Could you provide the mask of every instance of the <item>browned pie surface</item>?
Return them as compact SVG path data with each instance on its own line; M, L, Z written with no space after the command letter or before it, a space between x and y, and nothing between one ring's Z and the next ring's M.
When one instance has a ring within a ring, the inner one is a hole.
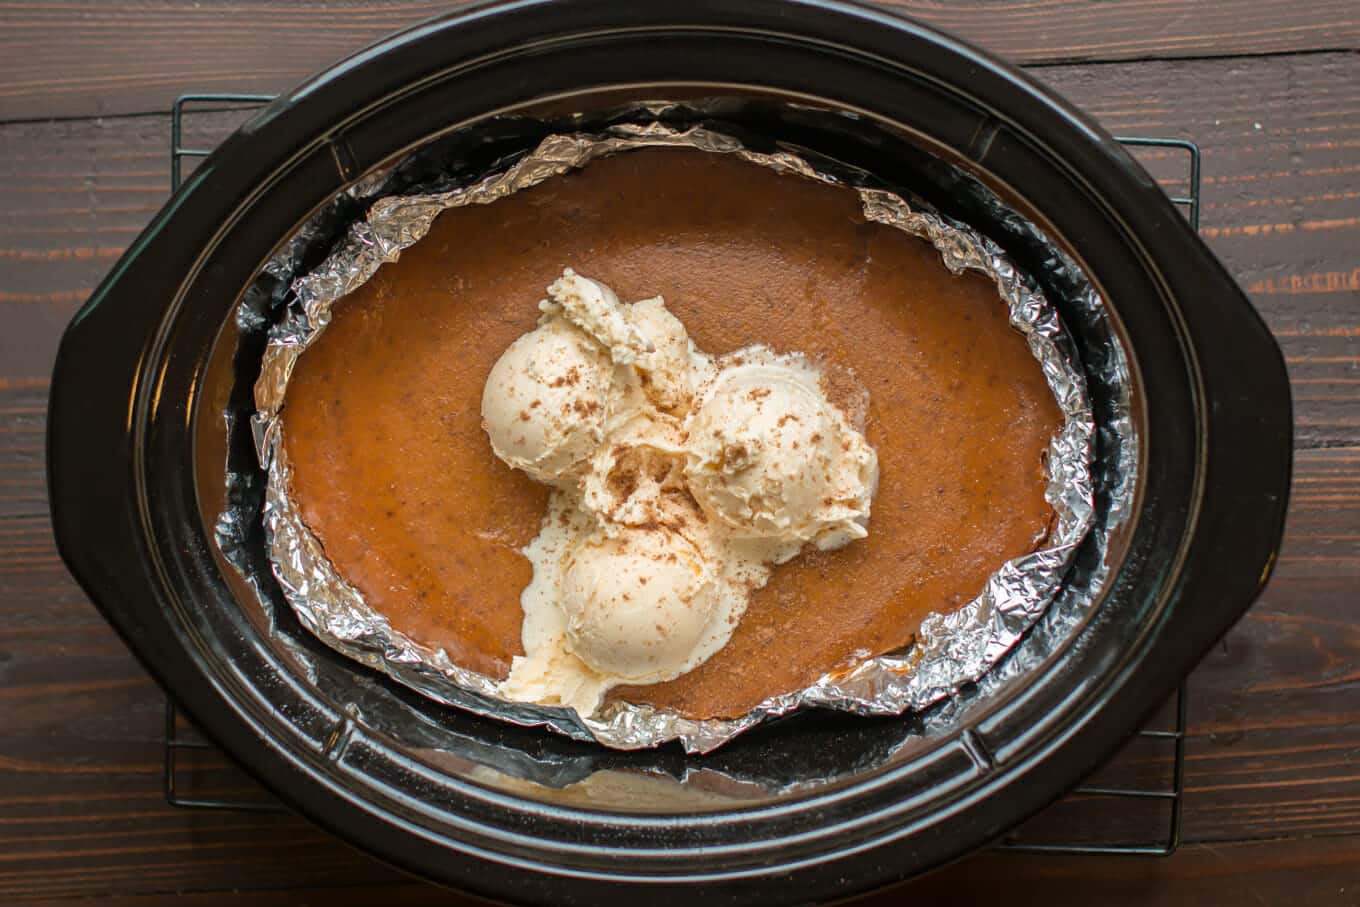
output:
M817 355L854 368L871 394L867 436L880 455L881 479L866 539L834 553L809 553L780 568L757 594L729 644L705 665L670 683L619 689L614 694L703 716L740 714L768 695L804 686L828 669L909 643L923 615L969 601L1003 560L1031 551L1049 524L1042 456L1061 418L1042 375L992 286L978 276L952 277L929 245L890 228L863 222L856 195L701 151L657 150L626 153L494 203L442 213L427 237L336 307L332 325L300 360L289 390L284 420L296 500L336 566L395 627L475 670L503 677L520 646L520 592L531 578L529 563L516 551L537 533L548 492L494 458L479 422L483 380L507 344L534 326L544 289L566 265L608 284L626 301L661 294L701 348L717 355L751 343Z

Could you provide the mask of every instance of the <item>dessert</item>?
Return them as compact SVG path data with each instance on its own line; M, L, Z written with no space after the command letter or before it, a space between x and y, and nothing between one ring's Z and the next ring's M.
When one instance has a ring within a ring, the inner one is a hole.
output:
M1063 419L1041 370L988 280L946 272L933 246L891 227L865 222L856 193L755 166L725 155L660 148L620 154L486 205L452 208L439 215L426 236L335 306L329 327L296 363L280 421L291 468L290 495L332 564L395 629L473 670L503 681L525 652L522 595L536 574L524 552L544 528L555 479L605 456L617 462L581 472L666 484L647 447L597 448L607 424L586 418L568 428L494 438L483 427L483 393L498 359L538 326L533 301L570 266L630 301L662 296L666 304L631 302L653 350L642 349L618 323L602 320L609 355L680 362L689 353L675 325L715 360L754 345L819 364L825 400L856 425L877 454L880 476L867 536L828 551L807 543L753 592L727 644L675 679L615 686L604 695L697 717L739 716L764 700L909 644L923 616L966 604L1003 562L1035 549L1050 529L1044 452ZM696 438L682 459L694 505L734 528L795 531L815 540L823 531L854 533L832 507L807 517L805 485L771 497L753 483L719 481L726 440ZM646 536L624 543L599 538L589 557L569 561L580 615L612 599L612 568L659 544ZM693 378L657 381L649 399L658 413L697 393L744 429L739 387L761 378L759 361L720 385L686 386ZM608 382L602 353L586 355L551 335L522 360L578 367L584 384L555 400L585 409ZM689 660L709 621L680 614L653 661L598 661L601 668L648 679ZM628 482L596 480L580 494L612 519L645 523L649 496L616 495ZM712 612L722 603L708 584L676 572L667 578L675 598ZM787 406L816 411L794 378L777 390ZM577 632L584 648L610 646L583 621ZM761 463L776 471L794 468L772 456Z
M574 708L581 715L593 715L607 689L622 683L647 684L675 679L700 665L727 644L753 592L766 584L772 568L791 559L808 543L826 551L864 537L878 475L876 455L859 430L825 396L821 371L805 358L752 345L717 360L698 349L660 296L625 305L608 286L567 270L547 288L538 326L512 343L490 371L482 396L483 425L497 457L554 489L541 531L523 551L535 571L522 596L524 657L516 657L500 692L509 698Z

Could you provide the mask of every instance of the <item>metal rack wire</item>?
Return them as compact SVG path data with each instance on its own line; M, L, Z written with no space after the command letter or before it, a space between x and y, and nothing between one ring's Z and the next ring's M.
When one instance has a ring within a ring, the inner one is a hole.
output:
M999 845L1000 849L1038 854L1167 856L1178 848L1181 833L1186 733L1187 696L1183 685L1174 696L1172 727L1164 729L1146 728L1135 733L1133 740L1170 748L1170 776L1164 784L1143 786L1087 785L1074 789L1060 803L1119 803L1125 806L1152 801L1169 805L1164 833L1154 832L1131 842L1103 843L1097 839L1082 841L1027 841L1023 830ZM173 702L167 695L165 711L164 794L169 805L194 809L249 811L283 811L283 806L263 793L234 796L194 795L181 781L181 758L190 753L215 753L213 745L182 725ZM186 94L177 99L171 113L170 175L172 192L182 184L184 159L206 157L212 149L184 147L183 124L186 114L194 111L259 106L274 100L272 96L235 94ZM1118 137L1125 146L1186 155L1187 174L1182 179L1187 191L1171 197L1172 202L1182 207L1191 225L1198 230L1200 213L1200 151L1194 143L1179 139L1147 137Z
M1097 802L1161 801L1169 804L1166 835L1136 842L1106 843L1075 841L1033 843L1013 838L999 845L1000 849L1018 852L1075 855L1115 855L1168 856L1176 851L1180 843L1182 825L1188 696L1183 684L1174 695L1174 719L1171 729L1141 729L1134 737L1172 747L1170 780L1165 787L1130 787L1086 785L1075 788L1061 801L1086 800ZM1117 136L1117 140L1130 149L1159 149L1185 154L1187 171L1183 179L1185 193L1170 196L1171 201L1182 208L1193 229L1199 230L1201 202L1201 155L1199 147L1193 142L1176 138Z

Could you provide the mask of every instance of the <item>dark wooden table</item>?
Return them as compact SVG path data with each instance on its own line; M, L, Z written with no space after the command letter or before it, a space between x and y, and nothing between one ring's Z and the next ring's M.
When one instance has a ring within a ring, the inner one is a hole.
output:
M949 4L912 0L896 6L1016 60L1102 120L1114 133L1186 137L1204 150L1203 232L1271 325L1289 360L1297 414L1296 471L1286 540L1275 579L1258 603L1190 678L1183 847L1171 858L1041 856L989 851L865 904L1360 904L1360 283L1360 7L1355 0L979 0ZM258 904L459 901L364 857L294 816L175 810L162 799L162 696L68 576L55 552L45 498L43 436L49 370L62 327L167 196L168 108L186 91L278 92L352 48L446 6L421 0L377 0L298 4L272 0L0 2L0 901L48 904L97 895L123 904L210 903L236 894ZM1100 809L1069 821L1065 804L1036 822L1062 833L1163 835L1164 818ZM210 793L251 797L257 792L211 752L197 761L192 778ZM1135 744L1106 773L1135 781L1167 773L1169 752ZM239 113L195 117L188 128L195 143L219 140ZM1171 160L1153 155L1149 164L1174 175Z

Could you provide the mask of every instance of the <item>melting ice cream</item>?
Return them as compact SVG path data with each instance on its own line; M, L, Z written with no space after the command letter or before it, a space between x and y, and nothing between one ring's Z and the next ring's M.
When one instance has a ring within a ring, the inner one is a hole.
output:
M584 716L595 712L610 686L668 681L697 667L726 645L753 592L765 584L773 567L796 556L806 543L833 549L865 536L877 478L877 456L860 429L827 395L825 371L801 354L780 354L756 345L719 358L701 352L660 297L624 304L609 287L568 270L547 289L538 326L512 343L490 371L482 399L483 424L497 457L553 489L541 532L523 551L534 567L533 579L522 595L524 656L516 658L500 692L509 699L572 707Z

